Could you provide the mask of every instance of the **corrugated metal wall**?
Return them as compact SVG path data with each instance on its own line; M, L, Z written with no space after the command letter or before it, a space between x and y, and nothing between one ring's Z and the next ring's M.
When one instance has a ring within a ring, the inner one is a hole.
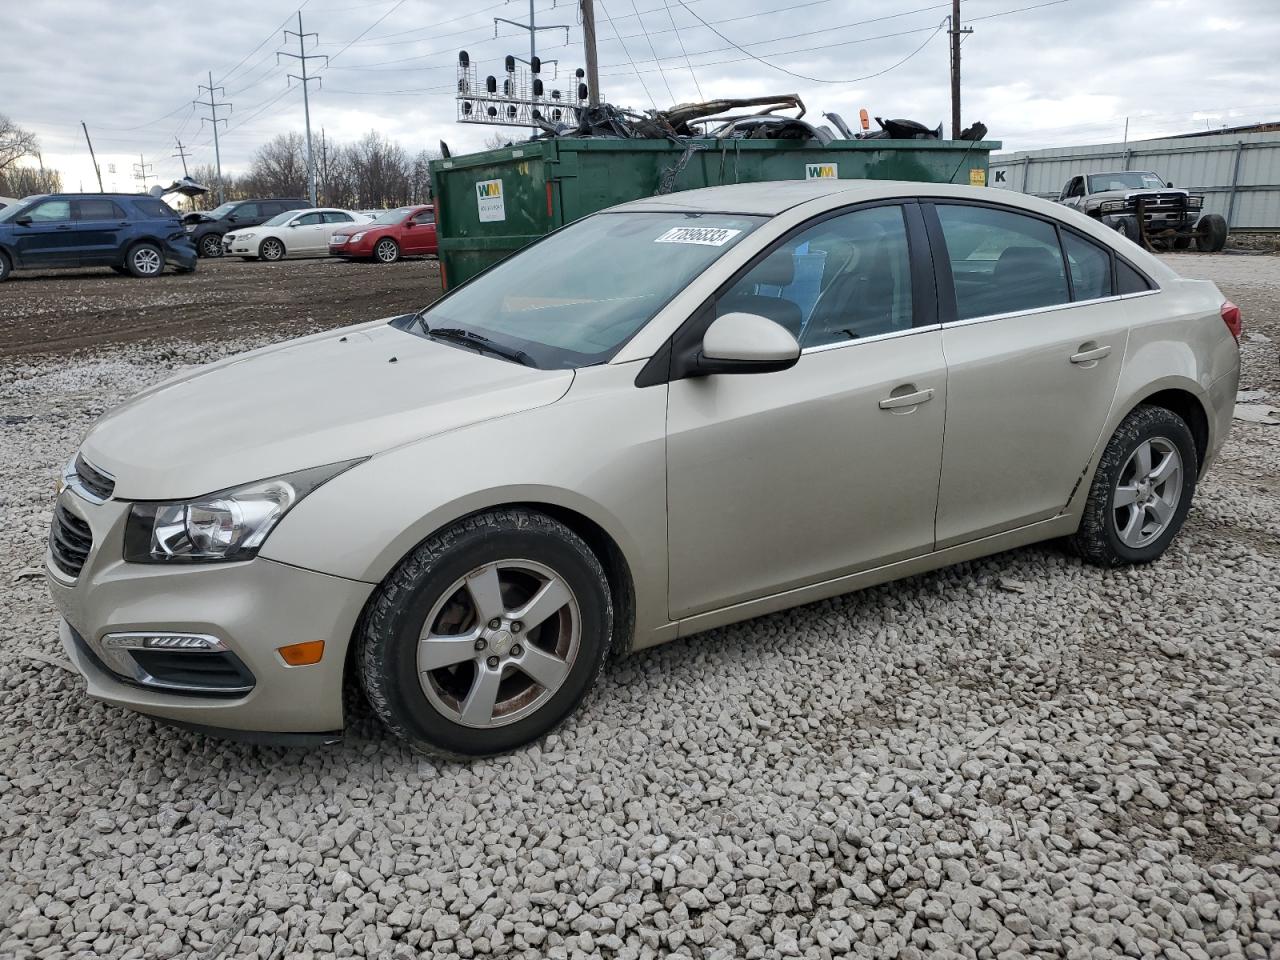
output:
M1206 194L1205 211L1223 214L1232 230L1280 231L1280 132L1229 134L1050 149L991 155L989 185L1056 199L1066 182L1075 175L1112 170L1151 170L1178 186Z

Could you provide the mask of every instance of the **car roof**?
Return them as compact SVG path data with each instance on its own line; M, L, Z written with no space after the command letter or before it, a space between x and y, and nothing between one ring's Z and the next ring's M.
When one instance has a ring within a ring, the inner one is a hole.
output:
M816 207L832 207L866 201L888 199L908 199L925 197L979 200L1023 208L1062 219L1064 207L1055 203L1011 190L954 184L912 181L822 179L747 183L696 189L637 200L611 208L615 211L711 212L774 216L804 204L811 204Z

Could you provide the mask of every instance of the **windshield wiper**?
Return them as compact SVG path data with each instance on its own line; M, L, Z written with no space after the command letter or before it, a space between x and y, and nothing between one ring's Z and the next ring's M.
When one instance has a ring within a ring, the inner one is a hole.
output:
M429 328L420 316L419 322L428 337L472 347L479 351L488 353L527 366L536 367L536 363L531 356L524 351L499 345L489 338L469 330L457 327Z

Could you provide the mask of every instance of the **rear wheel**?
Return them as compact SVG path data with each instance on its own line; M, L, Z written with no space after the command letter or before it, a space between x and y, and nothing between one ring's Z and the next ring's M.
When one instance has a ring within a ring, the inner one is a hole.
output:
M223 256L222 239L221 235L215 234L208 234L200 240L198 250L200 255L209 258L216 258Z
M484 756L514 749L542 737L575 710L598 675L612 640L613 612L607 580L598 559L577 534L543 514L513 508L470 517L429 538L384 581L364 616L358 652L362 680L369 702L388 729L417 748L445 756Z
M259 256L264 260L271 262L279 261L285 256L285 248L282 242L277 239L268 237L262 241L259 248Z
M1202 252L1220 252L1225 246L1228 234L1228 229L1226 221L1222 216L1215 214L1208 214L1200 218L1196 226L1199 233L1196 239L1197 249Z
M151 243L139 243L132 247L126 255L125 267L132 276L139 278L151 278L160 276L163 270L164 264L163 254L159 247Z
M1185 421L1170 411L1161 407L1139 406L1120 424L1104 451L1093 480L1079 530L1069 541L1075 552L1090 562L1103 567L1147 563L1161 556L1182 527L1194 494L1199 467L1194 439Z
M374 253L377 260L382 263L388 264L396 262L400 257L400 249L397 243L393 239L385 238L376 245Z

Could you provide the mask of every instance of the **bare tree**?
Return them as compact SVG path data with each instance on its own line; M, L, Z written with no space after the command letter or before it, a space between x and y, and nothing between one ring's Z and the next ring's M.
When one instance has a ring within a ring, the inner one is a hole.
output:
M0 114L0 173L6 170L24 157L35 155L39 149L39 142L35 134L19 126L4 114Z
M249 191L261 196L304 197L308 191L303 137L299 133L292 132L285 134L279 134L257 150L245 181Z
M62 178L58 171L46 168L37 168L23 166L0 171L0 195L19 198L39 194L60 192L62 188Z
M512 145L512 138L500 131L495 131L485 138L483 145L484 149L488 150L504 148Z

